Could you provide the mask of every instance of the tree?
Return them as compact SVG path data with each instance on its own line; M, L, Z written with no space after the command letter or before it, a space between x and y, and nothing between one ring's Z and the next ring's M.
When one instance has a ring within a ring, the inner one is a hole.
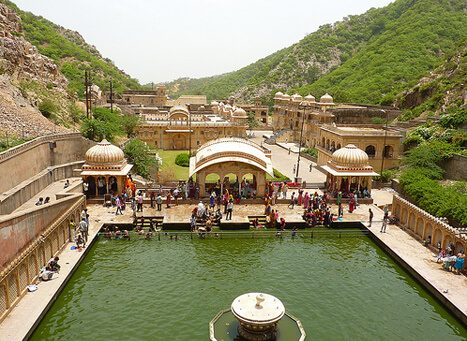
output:
M92 140L99 142L105 138L109 141L113 141L114 137L113 131L112 127L104 122L100 121L96 119L89 119L87 118L82 121L81 129L83 136Z
M158 163L154 156L150 154L150 150L147 144L139 140L134 139L130 139L128 143L125 145L124 152L129 163L134 165L137 174L145 177L149 177L150 171L154 168L158 166Z
M138 115L131 115L125 114L122 118L122 123L123 129L127 135L129 139L133 133L135 129L138 125L142 124L142 120L140 116Z

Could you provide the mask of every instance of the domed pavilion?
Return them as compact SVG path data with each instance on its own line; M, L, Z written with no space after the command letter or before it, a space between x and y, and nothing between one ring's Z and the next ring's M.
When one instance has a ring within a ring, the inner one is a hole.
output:
M88 150L85 155L85 163L82 168L81 175L83 181L87 182L89 186L87 195L92 196L102 196L109 193L121 193L124 191L126 178L133 165L127 163L122 150L104 139L99 143Z
M239 192L243 193L250 190L256 190L258 196L263 196L266 189L266 174L273 176L273 170L270 152L265 150L257 144L242 138L219 138L221 139L212 140L202 145L197 151L196 155L190 158L190 166L189 175L192 176L196 174L196 179L200 187L200 196L208 195L210 190L213 190L217 183L210 183L206 182L206 177L211 174L217 175L219 179L220 193L223 193L226 188L231 190L230 184L225 182L229 175L233 175L239 183ZM246 189L242 189L241 185L242 179L248 178L251 182Z
M372 176L378 176L379 174L374 172L372 167L369 164L369 158L367 153L352 144L348 144L348 145L335 151L332 155L332 159L324 166L322 168L327 172L326 185L327 190L332 194L334 194L338 191L340 191L345 195L356 191L360 193L366 189L371 194L372 180Z

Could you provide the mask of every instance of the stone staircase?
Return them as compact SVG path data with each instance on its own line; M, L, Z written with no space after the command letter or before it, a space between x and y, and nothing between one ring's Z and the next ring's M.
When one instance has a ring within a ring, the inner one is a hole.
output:
M133 223L133 229L135 229L137 225L138 226L143 226L141 227L145 230L149 230L151 223L152 219L155 219L157 222L157 229L162 229L163 227L163 222L164 216L144 216L144 222L142 222L142 216L140 216L136 218L136 219Z
M292 129L283 129L269 138L265 140L265 143L270 144L274 144L276 140L276 139L280 137Z

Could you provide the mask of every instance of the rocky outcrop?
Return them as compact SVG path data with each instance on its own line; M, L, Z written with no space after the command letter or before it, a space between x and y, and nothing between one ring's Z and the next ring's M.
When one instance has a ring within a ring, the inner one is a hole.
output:
M46 84L50 83L65 90L68 85L67 78L60 74L58 66L49 58L39 53L37 48L24 39L21 18L11 9L4 4L0 2L0 74L7 74L13 82L24 80L32 80Z

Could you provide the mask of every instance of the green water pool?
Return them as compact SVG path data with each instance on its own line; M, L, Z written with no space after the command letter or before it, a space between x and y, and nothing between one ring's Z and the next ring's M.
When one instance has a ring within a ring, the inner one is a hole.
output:
M229 307L236 296L249 292L265 292L280 298L288 311L302 321L308 340L406 340L429 339L467 340L467 330L367 237L350 238L218 239L191 239L170 240L164 236L161 241L140 239L124 240L99 240L95 244L33 335L33 340L209 340L209 322L220 311Z

